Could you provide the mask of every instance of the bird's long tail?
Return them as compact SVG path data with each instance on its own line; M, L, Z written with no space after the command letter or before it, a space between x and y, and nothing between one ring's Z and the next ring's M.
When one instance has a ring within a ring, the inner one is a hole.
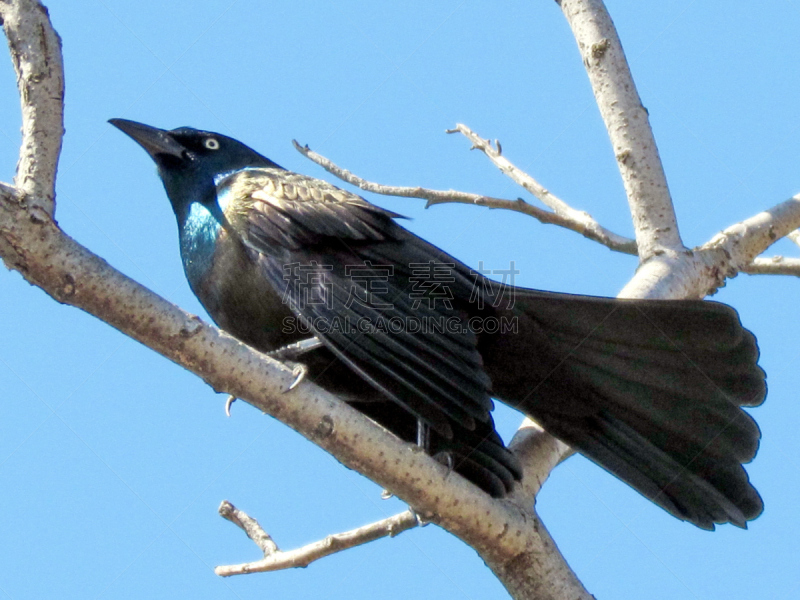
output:
M517 289L513 306L504 312L510 332L487 337L482 352L496 397L528 414L547 430L617 476L674 515L709 530L726 521L742 527L762 512L762 501L741 465L754 458L761 435L755 421L739 407L760 405L766 395L765 373L757 366L758 350L754 336L742 327L736 312L724 304L702 301L624 300L567 295Z

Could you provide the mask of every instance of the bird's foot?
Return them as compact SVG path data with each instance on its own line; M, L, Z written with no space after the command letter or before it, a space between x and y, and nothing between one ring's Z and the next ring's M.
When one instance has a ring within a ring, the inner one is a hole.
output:
M446 478L454 471L455 461L452 453L447 451L442 451L432 456L432 458L447 468L447 473L446 471L445 478Z
M225 403L225 413L227 417L231 417L231 412L230 410L232 405L237 399L234 395L229 395Z
M427 525L431 522L430 518L425 518L418 512L414 508L409 507L409 509L413 514L419 526L423 527Z
M421 420L417 419L417 446L423 450L427 453L429 453L430 447L430 427L425 423Z
M275 350L268 352L267 356L280 361L293 361L305 354L322 346L322 342L317 337L312 337L279 348Z
M300 384L305 378L308 372L308 369L306 365L301 363L288 360L283 360L283 364L292 369L292 373L294 377L294 380L284 392L286 393L292 390Z
M282 347L267 353L269 357L282 362L287 366L291 368L294 376L294 380L284 393L292 390L303 381L308 372L307 366L294 360L301 356L322 346L322 342L317 337L312 337Z

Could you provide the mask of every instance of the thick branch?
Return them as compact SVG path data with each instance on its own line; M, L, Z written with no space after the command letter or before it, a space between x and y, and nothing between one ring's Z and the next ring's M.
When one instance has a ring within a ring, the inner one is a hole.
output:
M533 217L545 224L554 224L576 232L615 251L630 254L636 254L636 241L614 233L602 227L586 212L573 209L536 183L533 187L517 181L556 212L546 211L520 199L510 200L451 190L441 191L418 187L388 186L368 181L336 165L332 161L293 141L296 149L305 156L342 180L369 192L400 197L420 198L427 201L426 208L436 204L451 203L459 203L482 206L490 208L516 211ZM511 167L506 172L515 172L524 181L536 181L515 167L503 157L500 158ZM477 138L466 126L458 125L458 131L468 132Z
M713 293L724 284L727 278L734 277L741 271L747 271L755 259L777 240L789 234L800 226L800 194L789 200L730 227L717 234L712 240L700 247L674 256L668 255L658 256L640 267L633 278L620 293L620 297L661 298L701 298Z
M800 225L800 193L786 201L726 229L702 246L698 250L724 254L738 270L743 270L758 256L779 239L793 234L795 229Z
M53 222L27 210L13 197L3 193L0 197L0 254L8 267L17 270L31 283L40 287L59 302L75 306L97 317L198 375L216 390L229 393L278 418L333 454L349 467L360 471L419 509L422 515L446 510L434 498L461 496L460 507L485 512L525 528L506 504L497 503L456 476L445 479L447 468L393 436L323 390L305 380L292 392L284 393L294 378L286 368L223 332L174 306L116 270L63 233ZM491 519L485 519L485 526L492 532ZM468 528L465 521L457 529Z
M572 448L549 434L531 419L525 418L508 446L518 457L523 467L523 477L521 483L514 491L514 500L521 506L529 506L533 504L542 486L554 468L564 460L575 453Z
M60 38L51 26L46 8L33 0L17 0L10 3L0 1L0 20L3 24L16 74L21 101L22 117L22 145L15 178L15 187L26 196L26 201L52 215L54 211L55 193L55 176L63 132L63 109L64 85Z
M663 250L680 251L683 247L666 179L646 110L642 105L621 45L611 18L601 0L561 0L560 4L576 39L601 115L604 120L626 191L636 233L640 258L643 263Z
M263 551L264 558L257 561L236 565L220 566L215 568L215 574L226 577L234 575L281 570L292 568L305 567L315 561L335 553L368 543L384 537L393 537L418 525L418 520L415 514L410 510L376 522L342 533L330 535L321 540L291 551L281 551L268 535L252 517L225 501L220 508L220 515L241 527L245 532Z

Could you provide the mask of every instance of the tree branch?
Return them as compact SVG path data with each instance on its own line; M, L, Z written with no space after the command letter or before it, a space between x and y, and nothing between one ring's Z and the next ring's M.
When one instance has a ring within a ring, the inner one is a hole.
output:
M293 140L294 147L302 154L340 179L366 191L383 195L423 199L427 201L426 208L440 203L460 203L514 211L529 215L546 224L553 224L574 231L615 251L636 255L636 241L614 233L601 226L586 212L576 210L552 194L528 174L516 167L486 140L481 138L465 125L458 124L456 129L447 132L460 132L473 142L473 147L485 153L498 168L556 212L548 212L519 199L514 201L452 190L442 191L419 187L390 186L366 180L337 165L330 160ZM632 283L641 288L638 292L627 291L623 293L654 294L646 297L703 297L724 284L725 277L733 277L740 271L750 274L800 275L800 259L789 259L779 256L771 258L752 258L749 263L745 261L762 247L761 252L780 237L776 234L794 226L794 199L769 210L777 213L768 223L761 223L763 217L757 216L730 227L694 253L701 262L717 264L708 271L705 283L676 273L674 279L683 281L680 287L667 290L671 279L665 279L673 261L667 260L651 267ZM730 264L722 265L712 247L721 244L727 248L722 253ZM790 231L787 237L800 245L800 231ZM648 280L659 281L659 290L648 291ZM645 277L651 268L650 278Z
M269 535L261 527L256 520L224 500L219 510L220 515L242 528L251 540L260 547L265 557L258 561L235 565L219 566L215 568L215 574L225 577L235 575L282 570L291 568L306 567L313 562L332 554L386 537L394 537L407 530L416 527L419 522L414 512L409 510L385 519L342 533L330 535L321 540L291 551L281 551Z
M769 258L755 258L752 263L742 270L742 272L753 275L759 274L766 275L786 275L800 277L800 259L794 258L786 258L782 256L776 256Z
M700 251L707 251L711 253L722 253L737 270L743 270L758 256L778 240L794 233L800 223L800 193L786 201L732 226L724 230L707 243L700 247Z
M571 447L549 434L531 419L526 417L510 442L509 447L518 457L523 468L523 477L521 483L514 491L513 497L516 503L521 506L529 506L535 503L536 496L554 468L576 452Z
M460 133L469 139L472 144L472 149L477 149L484 153L502 172L533 195L550 208L573 230L616 251L636 255L637 251L636 241L614 233L604 228L585 211L580 211L573 208L552 193L529 174L521 170L502 155L502 149L498 140L495 141L495 148L492 147L490 140L482 138L465 125L457 124L455 130L447 130L447 133Z
M0 20L3 24L16 74L21 103L22 117L22 145L15 178L15 187L25 196L25 200L52 216L55 206L55 174L64 131L63 117L64 80L60 38L50 24L47 9L37 2L30 0L17 0L10 3L0 1Z
M632 279L620 293L620 297L659 298L702 298L713 293L724 284L727 278L735 277L740 271L747 271L757 256L779 239L786 236L800 226L800 194L788 200L741 222L726 228L707 243L691 251L687 250L679 255L660 255L640 267Z
M278 551L278 547L269 534L265 532L258 522L243 511L237 508L227 500L223 500L218 510L219 515L230 521L243 530L246 534L261 550L264 556L274 553Z
M560 0L559 4L573 32L599 108L609 136L628 199L638 244L640 260L643 264L657 254L666 250L679 253L683 248L666 178L646 110L641 102L613 22L601 0Z
M602 227L586 212L573 209L541 186L531 177L514 166L496 151L492 150L506 167L501 167L497 161L493 160L502 170L514 178L521 185L555 211L553 212L543 210L521 199L510 200L451 190L441 191L418 187L389 186L368 181L338 166L328 159L293 140L294 147L302 154L340 179L363 190L384 195L402 197L419 198L427 201L426 208L436 204L451 203L460 203L519 212L535 218L545 224L554 224L576 232L615 251L630 254L636 254L636 241L614 233ZM460 123L455 131L460 131L468 137L480 140L470 129Z

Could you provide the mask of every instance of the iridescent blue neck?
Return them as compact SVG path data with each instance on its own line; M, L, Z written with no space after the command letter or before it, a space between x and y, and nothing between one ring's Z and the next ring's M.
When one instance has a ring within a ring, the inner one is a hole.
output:
M198 286L205 275L212 267L217 238L222 227L220 223L205 206L198 202L194 202L190 205L188 213L182 223L179 220L181 255L186 275L193 289Z

